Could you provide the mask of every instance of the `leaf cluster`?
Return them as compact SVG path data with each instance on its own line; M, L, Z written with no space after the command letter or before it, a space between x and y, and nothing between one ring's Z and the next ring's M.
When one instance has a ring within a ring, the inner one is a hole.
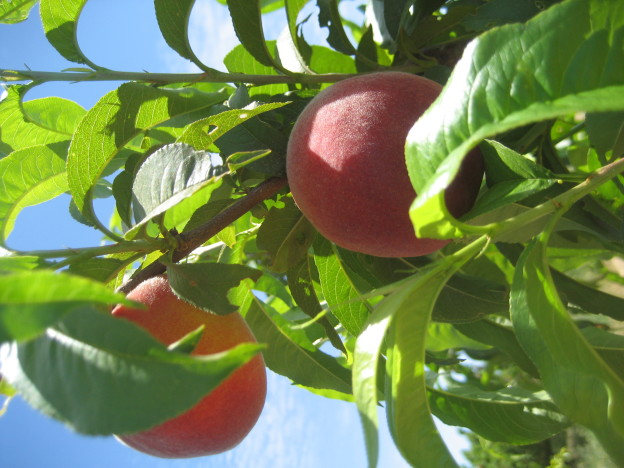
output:
M0 70L0 78L9 84L0 105L0 320L1 392L9 398L17 392L37 409L88 435L142 431L187 409L261 349L246 345L215 356L191 357L185 348L167 349L135 326L112 318L108 312L137 282L166 271L176 295L214 314L242 313L257 337L268 368L321 396L354 401L360 411L370 467L378 460L377 407L383 404L396 447L412 466L457 466L434 425L433 416L492 442L516 446L538 444L577 424L589 430L616 464L624 464L624 358L622 277L624 181L624 8L618 0L406 0L357 2L349 15L340 0L224 0L239 42L225 58L226 73L204 65L190 44L188 26L194 0L154 0L154 12L167 46L202 70L198 75L114 71L92 61L80 48L76 32L85 1L40 0L43 33L58 53L80 67L63 72ZM397 69L426 76L446 85L440 97L414 126L406 141L406 166L418 195L409 213L419 236L455 240L428 258L377 258L341 249L318 234L298 209L286 187L285 156L289 133L299 113L319 90L353 74ZM18 251L10 247L10 235L21 211L69 192L74 219L101 232L102 245L76 249ZM443 196L467 153L478 146L485 159L486 176L475 208L461 219L451 217ZM123 80L88 110L60 96L28 100L29 89L53 80ZM14 0L0 5L0 22L24 21L35 2ZM268 14L283 14L286 26L277 40L266 40L262 18ZM93 207L95 198L109 198L114 212L105 222ZM307 27L314 20L327 37L310 36Z

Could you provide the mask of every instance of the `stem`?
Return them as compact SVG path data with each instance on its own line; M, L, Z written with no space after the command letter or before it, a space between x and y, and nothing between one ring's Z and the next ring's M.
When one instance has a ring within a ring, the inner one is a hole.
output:
M75 259L76 257L85 258L117 253L134 252L150 252L165 247L165 243L158 239L149 240L125 241L114 244L92 247L72 248L48 250L18 251L13 251L20 256L34 256L45 259L58 258L68 258Z
M259 75L239 73L227 73L211 70L204 73L188 73L184 74L166 73L133 72L117 71L103 69L81 72L58 72L0 69L0 81L33 81L40 82L63 81L77 82L88 81L133 81L148 82L156 84L205 82L222 83L246 83L259 85L272 84L294 84L298 83L311 84L318 84L337 81L356 75L352 74L298 74L290 76L282 75Z
M265 181L253 189L244 197L237 200L232 204L224 209L206 223L188 232L179 235L180 247L172 252L171 258L172 262L178 262L230 224L243 215L260 202L273 196L287 184L286 178L272 178ZM126 294L142 282L152 277L160 275L166 271L166 266L159 259L140 271L118 288L118 291Z

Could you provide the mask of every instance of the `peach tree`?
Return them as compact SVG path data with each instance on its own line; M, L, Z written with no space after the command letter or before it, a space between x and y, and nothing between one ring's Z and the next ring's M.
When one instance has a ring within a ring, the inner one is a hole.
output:
M352 400L359 409L370 467L378 461L377 407L384 406L393 440L408 464L422 467L457 466L435 427L433 416L487 440L514 445L534 444L579 425L590 431L617 465L624 465L624 299L621 256L624 251L624 159L624 3L618 0L375 0L357 2L367 14L360 23L342 16L340 0L225 0L239 43L224 59L224 72L205 66L190 45L187 28L194 0L154 0L154 10L163 38L173 50L202 70L194 74L149 73L138 70L112 70L83 54L76 33L85 0L39 0L40 19L49 44L77 67L61 71L0 70L6 91L0 105L0 359L0 391L8 398L18 392L31 406L84 434L120 434L146 430L189 409L237 368L262 351L267 368L324 397ZM290 193L285 168L287 141L299 114L318 91L353 75L396 70L424 76L445 86L440 95L410 130L405 142L405 162L416 196L408 212L417 237L452 240L431 255L407 258L375 257L341 248L320 235L299 210ZM114 304L132 304L124 296L144 280L166 272L177 296L215 314L241 313L264 348L246 344L205 360L191 355L193 336L184 346L169 349L109 313ZM74 219L101 232L103 243L90 247L23 251L12 248L10 235L21 210L69 192ZM458 220L449 213L444 194L468 153L478 147L483 156L486 172L475 206ZM88 110L62 97L29 98L28 91L47 81L123 81ZM0 21L13 24L27 17L34 0L1 1ZM262 19L265 12L284 14L286 28L276 41L266 39ZM306 38L305 24L314 20L326 35L325 42ZM97 213L94 198L113 197L114 213Z

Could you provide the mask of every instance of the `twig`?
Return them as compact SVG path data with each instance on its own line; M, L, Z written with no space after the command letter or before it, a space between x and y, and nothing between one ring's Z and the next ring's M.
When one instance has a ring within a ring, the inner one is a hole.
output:
M17 81L32 81L39 82L62 81L76 82L89 81L132 81L147 82L157 84L205 82L222 83L246 83L259 85L268 84L293 84L300 83L311 84L332 83L353 76L352 74L311 74L281 75L259 75L239 73L227 73L216 71L200 73L188 73L184 74L164 73L136 72L117 71L101 69L91 71L67 72L55 72L31 70L20 70L0 69L0 81L10 82Z
M179 235L180 247L173 251L171 258L173 262L177 262L184 258L201 245L262 201L274 195L287 184L287 180L283 178L272 178L265 181L250 191L246 196L239 199L202 225L186 233ZM118 291L126 294L142 282L150 278L166 272L166 266L158 260L141 270L120 287Z

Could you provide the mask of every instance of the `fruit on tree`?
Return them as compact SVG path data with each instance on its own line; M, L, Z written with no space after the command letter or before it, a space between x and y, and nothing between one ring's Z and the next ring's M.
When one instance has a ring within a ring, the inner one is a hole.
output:
M425 255L435 251L446 245L448 241L416 237L409 216L409 209L416 195L410 181L405 163L404 148L407 135L412 126L437 97L442 87L437 83L423 77L401 72L379 72L346 79L330 86L318 94L304 109L296 121L289 140L287 152L287 175L293 198L302 212L321 234L338 245L347 249L381 257L405 257ZM473 150L464 160L458 174L445 193L445 200L450 213L457 217L467 212L472 206L477 196L484 172L482 156L478 150Z
M266 395L266 372L262 355L258 355L238 369L190 410L153 428L136 433L116 436L125 444L144 453L165 458L184 458L215 454L231 449L244 439L258 419L263 408ZM132 321L145 329L165 345L172 344L204 324L205 329L192 354L211 354L227 350L245 342L256 342L253 334L240 314L236 312L222 316L204 311L178 298L172 291L166 277L160 276L145 281L128 294L129 298L147 305L147 309L135 309L119 305L113 309L113 315Z

